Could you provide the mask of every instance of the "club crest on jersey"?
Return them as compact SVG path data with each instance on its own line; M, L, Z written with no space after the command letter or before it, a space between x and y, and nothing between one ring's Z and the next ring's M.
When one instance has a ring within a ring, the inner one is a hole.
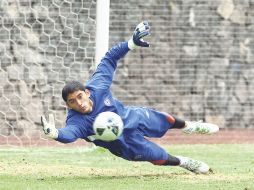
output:
M110 102L109 98L107 98L104 100L104 104L107 106L110 106L111 104L111 100Z

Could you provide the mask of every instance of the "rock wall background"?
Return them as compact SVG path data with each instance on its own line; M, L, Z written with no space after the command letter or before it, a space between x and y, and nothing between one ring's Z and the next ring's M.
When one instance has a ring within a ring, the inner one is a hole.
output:
M148 20L151 25L151 35L148 39L151 43L151 47L132 52L121 62L114 88L117 95L128 104L149 106L192 120L203 120L219 124L222 127L253 127L254 121L253 105L254 101L253 81L254 73L254 10L254 1L222 0L209 1L205 0L170 0L136 1L132 0L122 1L111 0L111 15L110 38L111 44L128 38L137 23L142 20Z
M95 37L95 24L96 1L88 0L84 1L40 0L1 0L0 5L0 61L1 65L0 76L0 94L1 98L0 109L0 133L8 142L8 136L24 136L28 138L32 138L41 131L40 118L41 114L47 114L51 112L55 114L57 126L61 127L64 125L66 112L65 105L61 97L61 91L66 81L77 79L85 82L89 76L90 69L94 63Z
M112 89L116 97L128 105L138 105L151 107L174 114L189 120L203 120L215 123L223 127L237 127L242 128L253 127L254 121L254 13L254 0L141 0L137 1L131 0L111 0L110 21L110 46L124 40L128 40L137 24L143 20L148 20L151 26L151 35L147 39L151 44L150 48L137 50L129 53L119 64ZM61 98L61 90L65 82L75 79L85 82L94 68L96 12L96 0L1 0L0 6L0 136L7 144L9 136L30 138L40 130L40 115L52 112L56 115L56 123L59 127L64 125L66 108Z

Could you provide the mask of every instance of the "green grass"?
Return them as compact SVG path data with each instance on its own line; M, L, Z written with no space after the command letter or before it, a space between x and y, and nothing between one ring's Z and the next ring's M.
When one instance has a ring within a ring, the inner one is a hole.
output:
M214 172L206 175L197 175L189 172L179 167L166 167L154 166L148 163L142 162L129 162L111 155L108 151L100 148L95 149L79 148L0 148L0 190L43 190L47 189L54 190L87 190L91 189L100 190L112 190L116 189L125 190L157 190L161 189L180 190L182 189L187 190L215 190L219 189L224 190L250 190L254 189L254 145L250 144L240 145L174 145L165 147L171 154L187 156L204 161L210 165Z

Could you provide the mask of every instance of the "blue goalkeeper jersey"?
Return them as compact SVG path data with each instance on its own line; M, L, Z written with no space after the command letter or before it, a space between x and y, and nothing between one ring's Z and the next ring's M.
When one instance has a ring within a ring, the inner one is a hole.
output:
M122 118L124 125L123 133L117 140L109 142L98 140L94 140L93 143L98 146L106 148L114 154L123 158L130 160L148 160L154 160L164 158L166 159L167 154L154 144L149 142L144 141L143 136L152 137L159 137L165 134L165 133L171 126L167 121L164 114L147 108L125 106L119 101L113 97L110 88L117 65L118 60L125 56L129 50L127 42L121 42L109 50L103 58L91 78L86 82L86 87L90 92L90 98L93 103L93 111L87 114L80 113L70 109L68 113L65 127L58 129L59 133L58 138L55 140L65 143L69 143L74 141L79 138L89 141L88 137L94 135L93 127L93 123L97 115L102 112L109 111L117 113ZM150 158L144 158L145 152L153 146L160 151L153 152L153 155L149 151Z

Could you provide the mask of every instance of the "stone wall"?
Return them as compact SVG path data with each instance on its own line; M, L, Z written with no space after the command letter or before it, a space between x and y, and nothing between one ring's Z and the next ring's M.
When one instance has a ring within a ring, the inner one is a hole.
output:
M151 107L174 114L189 120L203 120L216 123L223 127L253 127L254 106L254 49L254 0L142 0L138 1L130 0L111 0L110 21L110 46L120 41L126 40L131 36L136 24L143 20L149 20L151 27L151 36L146 39L151 42L151 47L130 52L119 64L112 89L116 97L128 105L138 105ZM1 0L0 5L0 94L1 98L0 107L0 136L25 136L29 137L40 130L40 115L54 112L58 126L63 126L65 119L65 106L61 98L61 90L66 81L75 80L86 81L94 65L96 5L96 0L26 0Z
M7 136L24 136L31 137L41 131L40 119L40 115L52 112L55 114L57 126L63 126L65 121L65 105L61 97L61 90L66 81L77 79L85 82L89 76L90 69L93 65L95 52L95 33L96 1L91 0L75 1L49 0L45 1L37 0L0 0L0 61L1 65L0 76L0 94L1 98L0 109L0 135Z
M127 39L137 23L143 20L149 20L151 27L151 36L146 39L152 44L149 49L142 49L129 53L125 59L120 63L114 88L115 92L121 100L128 104L148 106L177 115L190 120L203 120L219 124L222 127L253 127L254 121L254 90L254 32L254 0L248 0L243 1L239 0L168 0L138 1L131 0L125 1L111 0L111 16L110 37L111 45L119 41Z

